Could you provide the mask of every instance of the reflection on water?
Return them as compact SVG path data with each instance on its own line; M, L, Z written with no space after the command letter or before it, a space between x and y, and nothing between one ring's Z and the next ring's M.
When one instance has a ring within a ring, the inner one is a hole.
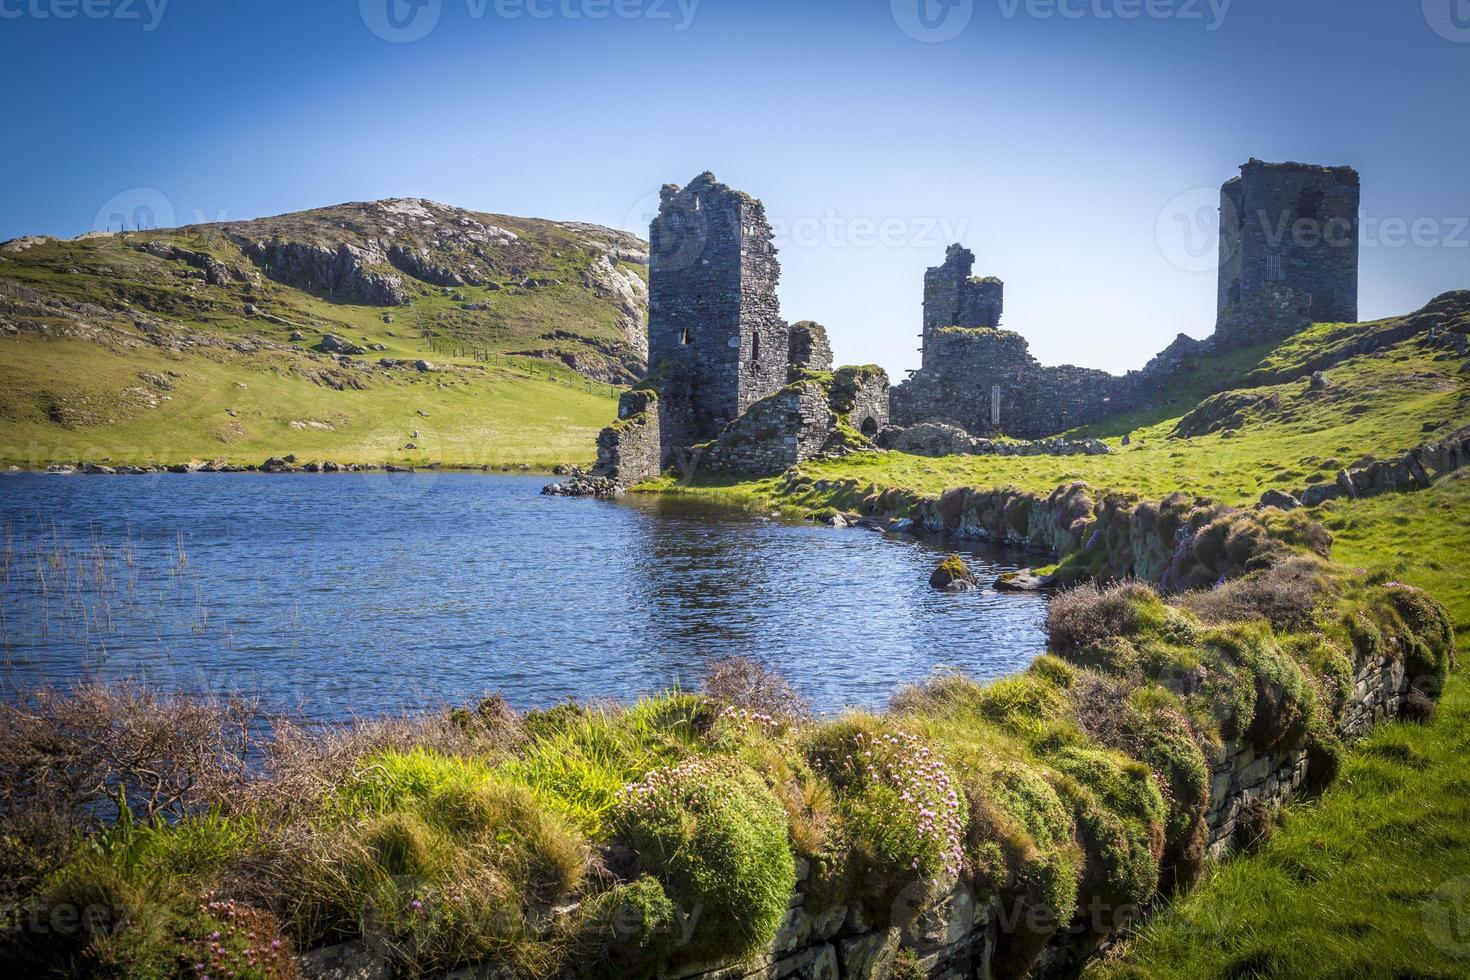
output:
M539 478L423 473L406 475L84 477L14 476L0 478L0 518L6 535L0 617L5 683L12 687L85 676L130 677L181 688L258 691L270 705L324 718L461 702L498 689L521 708L572 696L626 698L678 684L695 685L708 658L729 654L756 656L783 672L820 710L879 705L900 685L946 666L993 678L1023 667L1043 646L1044 599L984 592L950 595L931 591L926 580L941 553L934 545L904 537L783 523L675 499L629 495L621 503L541 497ZM966 553L984 581L1015 566L1014 555L973 547Z

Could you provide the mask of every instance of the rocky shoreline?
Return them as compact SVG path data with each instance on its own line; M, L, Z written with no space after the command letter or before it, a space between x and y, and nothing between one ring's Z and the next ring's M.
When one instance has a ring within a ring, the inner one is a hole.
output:
M6 475L28 474L106 476L133 476L200 473L211 474L265 473L274 474L306 473L310 474L361 473L413 473L423 471L510 473L530 475L569 474L575 467L558 466L551 470L524 464L447 464L440 462L413 465L383 462L367 463L344 463L323 459L303 460L293 453L282 456L272 456L260 463L239 464L220 459L205 461L195 459L173 464L121 464L108 461L83 461L50 464L44 467L28 468L12 464L3 471Z

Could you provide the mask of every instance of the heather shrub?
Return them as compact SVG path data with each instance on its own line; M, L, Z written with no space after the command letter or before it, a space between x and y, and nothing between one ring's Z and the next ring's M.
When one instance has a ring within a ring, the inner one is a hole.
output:
M617 838L636 852L638 868L659 881L677 910L686 916L698 911L691 951L704 958L750 954L771 941L787 908L787 900L795 886L794 860L788 841L784 811L769 789L752 775L723 760L700 756L677 766L649 772L641 781L628 785L619 798L612 822Z
M1324 597L1331 587L1324 570L1313 560L1300 558L1286 561L1250 575L1222 583L1214 588L1184 593L1172 601L1205 623L1214 625L1263 619L1279 631L1290 632L1309 629L1315 622Z
M1258 799L1251 799L1244 802L1235 816L1234 849L1240 853L1249 853L1262 847L1270 841L1275 829L1275 816L1269 805Z
M1426 592L1397 582L1388 582L1379 592L1378 598L1390 609L1396 622L1388 624L1400 637L1407 669L1411 678L1421 681L1444 682L1454 661L1455 641L1453 628L1447 610Z
M1332 533L1322 524L1314 520L1303 511L1298 510L1283 512L1273 509L1266 509L1258 512L1258 518L1265 526L1272 538L1294 548L1305 550L1324 559L1330 557L1334 539Z
M1411 688L1407 693L1400 709L1400 717L1407 721L1418 724L1427 724L1432 721L1435 713L1436 704L1425 692L1418 688Z
M1105 746L1120 751L1147 764L1157 776L1167 815L1166 839L1176 851L1186 843L1209 795L1209 768L1180 698L1173 693L1155 685L1140 685L1091 674L1080 683L1077 693L1078 722L1084 732Z
M1214 631L1209 638L1210 647L1227 664L1233 664L1243 670L1246 682L1252 687L1252 709L1247 717L1243 712L1224 719L1226 738L1246 738L1260 751L1301 748L1312 731L1318 727L1320 710L1315 689L1307 680L1298 664L1283 651L1269 632L1260 627L1236 627Z
M1101 588L1093 584L1079 585L1055 596L1049 605L1046 626L1053 650L1063 653L1083 650L1115 637L1133 637L1165 625L1168 620L1167 607L1152 589L1140 583L1127 582Z
M88 833L107 827L122 815L116 801L126 799L129 821L177 820L222 804L236 806L250 781L247 759L258 740L259 716L251 701L166 695L134 685L83 684L65 691L44 687L0 706L0 826L0 899L14 899L33 888L45 872L58 866Z
M737 656L715 658L707 666L703 688L706 695L716 703L781 719L797 719L805 717L809 710L808 704L780 674L767 668L752 658Z

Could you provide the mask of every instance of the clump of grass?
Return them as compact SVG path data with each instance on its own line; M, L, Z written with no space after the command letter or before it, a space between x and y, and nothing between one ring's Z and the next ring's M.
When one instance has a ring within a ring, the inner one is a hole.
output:
M795 884L794 862L787 837L784 811L769 789L750 773L711 757L698 757L671 768L655 770L623 791L613 821L616 835L636 853L639 868L660 882L676 910L699 913L691 952L700 957L744 956L761 948L774 937Z

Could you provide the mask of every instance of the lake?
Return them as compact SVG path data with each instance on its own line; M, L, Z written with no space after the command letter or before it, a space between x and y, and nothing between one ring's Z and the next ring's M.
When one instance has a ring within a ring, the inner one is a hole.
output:
M945 550L915 537L789 523L675 498L630 494L615 502L541 496L545 478L442 472L412 474L70 476L0 475L4 573L0 618L6 692L43 682L128 678L184 690L238 691L260 695L268 706L321 720L464 703L496 690L521 709L572 697L628 699L676 685L696 687L708 659L729 654L754 656L784 674L820 711L881 706L898 687L950 667L989 679L1022 669L1044 646L1045 598L984 590L952 595L931 590L926 580ZM982 582L1023 563L1019 553L963 545Z

